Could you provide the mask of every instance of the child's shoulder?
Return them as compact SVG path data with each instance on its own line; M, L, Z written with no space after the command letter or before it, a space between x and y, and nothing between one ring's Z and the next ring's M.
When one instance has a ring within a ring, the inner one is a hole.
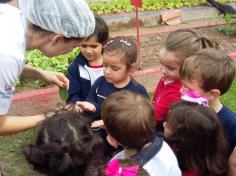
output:
M228 108L228 107L224 105L221 109L217 114L221 117L226 117L230 119L235 121L236 123L236 113L235 113Z
M135 79L131 79L130 83L128 83L132 86L136 87L145 88L145 86L136 80Z
M77 55L73 62L74 63L81 65L88 65L88 63L85 57L80 53L81 54Z
M129 88L128 89L138 92L145 95L148 95L147 91L145 87L145 86L138 82L134 79L132 79L128 85Z
M164 140L162 143L162 145L158 153L154 154L156 155L150 159L144 166L144 168L152 175L156 175L157 173L161 173L163 174L158 174L162 176L167 175L171 176L175 175L176 176L180 176L181 174L181 172L178 165L178 162L175 155L172 150L169 146Z
M98 77L94 84L100 86L98 87L103 86L107 86L108 84L108 83L104 76L100 76L99 79Z

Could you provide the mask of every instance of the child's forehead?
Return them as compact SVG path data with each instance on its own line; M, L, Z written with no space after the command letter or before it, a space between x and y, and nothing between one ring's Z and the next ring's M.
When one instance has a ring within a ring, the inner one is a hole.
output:
M99 43L98 40L97 36L93 35L89 36L83 43Z
M107 51L103 52L103 57L106 58L112 58L110 57L115 58L116 58L120 60L124 60L125 58L125 56L123 52L118 50L114 51L108 51L110 52Z
M161 48L163 49L160 49L159 53L160 59L161 62L165 62L169 64L173 64L180 65L181 63L181 58L177 56L177 53L169 51L165 48Z

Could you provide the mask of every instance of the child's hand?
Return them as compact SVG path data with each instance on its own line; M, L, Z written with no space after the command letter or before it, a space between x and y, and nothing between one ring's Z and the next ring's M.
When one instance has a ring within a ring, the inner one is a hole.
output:
M79 112L87 111L94 112L96 111L96 107L91 103L84 101L77 101L75 106L75 110Z
M91 125L91 128L99 128L104 126L103 120L96 120L98 121L94 121Z
M70 103L66 105L65 108L67 111L70 111L75 109L75 104Z

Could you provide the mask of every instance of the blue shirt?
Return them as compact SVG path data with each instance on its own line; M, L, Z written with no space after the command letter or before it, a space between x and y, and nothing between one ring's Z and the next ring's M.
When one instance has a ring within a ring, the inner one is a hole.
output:
M219 119L224 129L224 130L226 137L227 140L230 145L231 148L234 148L236 145L236 114L230 110L230 109L225 106L223 106L223 108L217 113L219 117Z
M97 120L101 119L101 106L106 97L115 92L123 90L128 90L132 91L137 92L147 97L149 97L147 92L144 86L139 83L133 79L124 87L123 88L119 88L115 87L112 83L107 82L104 76L98 78L93 85L86 99L86 101L91 103L95 105L96 109L96 112L91 114L95 117L95 120Z
M69 96L67 100L67 103L74 103L77 101L85 101L88 94L95 80L99 77L103 75L103 67L95 68L90 67L90 66L85 57L81 54L80 53L69 67L67 76L70 82L69 88L68 91Z

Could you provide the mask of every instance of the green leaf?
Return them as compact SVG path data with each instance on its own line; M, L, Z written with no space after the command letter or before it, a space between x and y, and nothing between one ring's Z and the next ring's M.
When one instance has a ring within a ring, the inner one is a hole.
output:
M61 99L62 100L66 102L66 100L67 100L69 95L68 94L68 90L64 88L60 88L59 90L59 94Z

